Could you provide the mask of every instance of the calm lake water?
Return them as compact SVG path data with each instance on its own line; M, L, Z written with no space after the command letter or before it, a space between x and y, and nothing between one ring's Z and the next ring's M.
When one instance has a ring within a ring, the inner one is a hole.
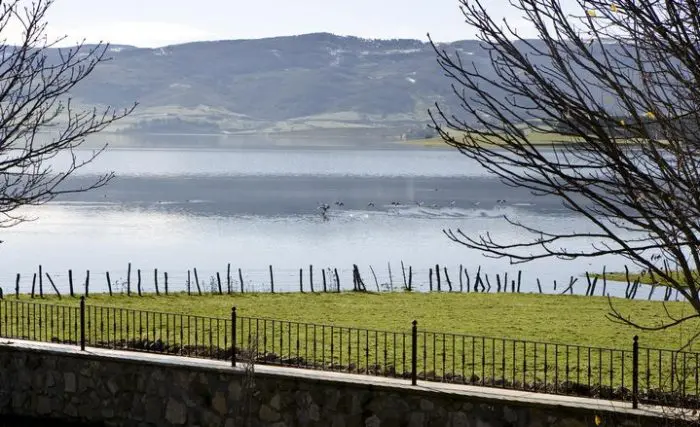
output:
M589 224L565 210L558 200L533 196L527 192L507 187L455 151L381 143L322 143L309 144L198 137L103 137L116 144L74 177L75 184L87 183L100 173L113 170L118 176L106 187L87 193L71 195L43 206L25 210L36 220L2 232L0 283L6 293L13 291L16 274L21 273L20 288L27 293L31 287L31 278L41 264L64 293L67 289L67 271L72 268L76 284L83 282L88 269L91 273L91 291L106 291L105 271L109 271L113 281L124 282L128 263L132 262L132 284L140 268L146 290L154 288L154 269L158 268L160 284L167 270L171 289L184 289L188 269L197 268L199 280L209 289L209 280L219 272L225 282L227 263L231 263L234 286L238 286L238 267L249 290L269 289L269 264L274 267L276 289L292 291L299 288L299 269L304 267L304 285L308 287L308 265L314 264L316 286L320 287L321 268L338 268L342 287L352 286L352 265L357 263L369 288L375 289L372 267L380 284L402 284L401 261L413 269L414 287L427 289L428 269L436 264L446 267L456 287L460 264L473 276L478 267L492 277L507 272L512 279L522 269L522 291L535 291L538 277L545 291L552 292L554 279L562 290L572 275L579 278L575 291L585 291L584 271L618 270L623 261L613 258L577 261L546 260L513 267L507 260L487 258L447 239L442 229L460 229L471 236L489 231L493 237L513 242L525 235L505 222L503 215L528 224L559 230L588 230ZM328 221L324 221L317 207L329 204ZM618 295L623 289L612 286L608 288ZM80 155L91 155L89 148Z

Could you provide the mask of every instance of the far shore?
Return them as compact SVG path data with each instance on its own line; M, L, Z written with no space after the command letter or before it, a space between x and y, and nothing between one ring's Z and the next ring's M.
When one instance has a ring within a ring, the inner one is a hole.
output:
M582 142L581 137L574 137L552 132L553 133L531 133L529 137L530 144L536 147L569 146L574 146ZM444 141L442 137L409 139L403 141L404 143L413 145L439 149L449 149L453 148ZM484 136L482 145L485 146L497 147L501 144L498 138L494 137ZM640 143L636 141L627 139L618 139L618 144L630 145L633 146ZM465 134L455 135L455 138L459 141Z

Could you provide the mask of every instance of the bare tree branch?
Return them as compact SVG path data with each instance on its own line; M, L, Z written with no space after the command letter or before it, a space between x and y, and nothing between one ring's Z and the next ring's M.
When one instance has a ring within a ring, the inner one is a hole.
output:
M635 328L647 331L656 331L665 330L678 325L688 320L699 318L700 314L697 313L679 318L674 317L666 310L667 314L672 321L669 323L660 323L659 325L653 326L643 325L633 321L629 318L622 315L614 306L609 296L608 301L611 312L607 316L611 321L629 326L635 327Z
M56 48L57 44L64 39L48 40L46 34L46 14L54 0L37 0L23 8L19 0L0 3L0 91L0 228L13 226L27 219L19 210L24 206L43 204L62 194L87 191L103 186L113 177L112 173L105 173L85 187L74 187L69 185L66 178L94 160L104 149L105 145L87 157L80 157L76 151L87 138L132 112L135 105L118 111L110 107L104 110L86 110L76 109L70 95L72 89L89 75L97 65L107 60L108 44L90 46L80 43L70 48ZM12 23L22 28L22 43L10 44L2 36Z
M559 0L511 0L511 6L538 32L535 40L524 39L505 21L495 20L488 11L493 6L482 0L459 0L466 23L475 28L483 51L489 55L490 64L467 63L459 52L449 53L433 42L439 65L453 84L453 93L462 111L450 111L438 105L430 112L435 128L445 142L501 179L507 185L528 190L536 197L546 195L559 197L565 208L586 219L595 230L547 230L540 226L506 219L523 237L519 242L500 242L488 235L470 236L459 230L444 230L449 239L490 256L505 257L516 263L552 257L570 259L618 255L677 290L700 313L700 282L696 273L700 261L700 16L695 0L665 2L578 0L566 9ZM533 142L540 136L558 134L560 139L544 147ZM611 319L638 326L612 308ZM669 321L662 329L699 316L695 315ZM586 240L588 248L572 250ZM667 270L670 263L680 274Z

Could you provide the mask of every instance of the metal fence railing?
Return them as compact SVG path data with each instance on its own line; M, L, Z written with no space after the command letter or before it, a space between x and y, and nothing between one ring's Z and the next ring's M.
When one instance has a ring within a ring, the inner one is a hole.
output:
M422 331L415 320L405 331L388 331L240 316L232 309L230 317L224 318L87 305L82 297L79 305L60 305L4 299L0 301L0 337L95 347L176 355L230 361L234 366L240 361L300 368L409 379L415 385L418 380L444 382L631 401L635 408L639 402L700 407L700 353L640 347L636 336L631 340L629 349L621 349Z
M272 364L310 369L338 371L360 374L405 378L411 378L411 351L413 342L411 333L395 332L276 320L272 319L245 317L238 317L236 321L237 337L236 345L258 354L258 359L268 364Z

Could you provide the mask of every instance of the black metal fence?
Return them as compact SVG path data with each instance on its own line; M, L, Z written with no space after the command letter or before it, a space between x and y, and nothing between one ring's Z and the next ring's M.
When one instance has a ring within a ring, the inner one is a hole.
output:
M235 366L238 361L311 369L400 378L413 381L435 381L631 401L635 407L640 402L700 407L700 353L639 347L637 337L631 338L628 350L422 331L416 321L403 332L386 331L238 316L234 307L229 318L223 318L87 305L82 297L79 306L58 305L12 300L0 300L0 337L96 347L177 355L229 361Z

